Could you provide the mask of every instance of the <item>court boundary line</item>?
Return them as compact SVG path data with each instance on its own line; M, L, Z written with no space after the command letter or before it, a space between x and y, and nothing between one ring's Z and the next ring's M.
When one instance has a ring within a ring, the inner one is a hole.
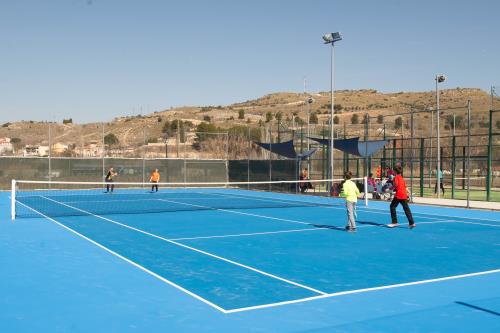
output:
M235 214L251 216L258 217L275 220L293 223L299 224L310 225L314 225L314 223L288 219L270 216L251 213L243 212L236 210L229 209L219 208L194 204L179 202L172 200L158 198L157 200L161 201L170 202L178 204L201 208L218 211L227 212Z
M491 270L457 275L443 277L404 283L374 287L352 290L338 292L325 295L321 295L300 299L281 302L271 303L249 307L245 307L227 310L227 314L256 310L292 304L302 303L315 300L322 299L332 298L345 295L364 293L381 290L398 288L416 285L426 284L471 277L492 274L500 273L500 268Z
M219 235L205 236L199 236L176 238L169 239L173 241L192 240L213 239L225 238L254 236L274 234L289 233L293 233L315 231L327 231L332 229L328 227L319 226L314 228L294 229L273 231L263 232L247 233L235 234ZM437 221L421 222L417 223L418 225L423 224L434 224L459 223L477 225L485 226L500 227L500 225L486 224L479 223L473 222L467 222L452 220L444 220L442 221ZM386 227L386 225L360 225L356 227L358 228L379 227ZM336 228L343 228L340 226Z
M441 218L465 218L471 220L475 220L497 222L497 220L483 218L467 217L456 216L450 215L446 215L418 212L412 212L413 215L426 215L419 217L437 220ZM358 206L357 210L380 214L386 214L386 209L384 209L366 206ZM312 201L308 203L310 203L310 207L315 207L331 209L344 209L343 207L335 206L332 202L331 206L325 203L325 204ZM243 198L250 198L256 200L267 201L263 198L255 198L251 196L247 196L240 194L235 193L230 195L221 193L209 193L212 195L216 195L223 196L227 197L236 196ZM289 199L282 199L270 197L266 199L287 202L295 202L300 203L301 201ZM443 208L438 206L421 205L424 206L434 208ZM296 195L292 193L280 193L278 194L291 195ZM445 207L454 209L457 208L464 208L462 207ZM246 189L240 189L244 191ZM434 216L440 216L438 218ZM203 192L197 192L200 193L205 193ZM402 214L401 210L399 213Z
M301 201L275 198L271 197L267 198L260 198L242 195L238 194L234 194L210 193L212 195L216 195L220 196L227 197L237 196L244 199L246 198L261 201L276 200L274 201L301 203ZM345 210L345 207L332 203L331 205L324 203L308 202L309 204L303 206L310 208L321 208L330 209ZM360 211L384 215L389 214L389 218L391 213L388 213L386 209L374 208L366 206L357 206L356 209ZM435 217L430 216L425 216L425 218L436 220L440 219ZM403 217L405 215L400 210L396 213ZM418 214L428 214L426 213L412 212L413 215ZM280 194L291 195L288 193L278 193ZM195 193L206 194L203 192L197 192ZM441 216L444 217L450 217L448 216ZM294 206L289 208L295 208ZM287 206L283 208L288 208ZM211 209L216 209L215 207Z
M86 214L123 227L149 236L190 250L196 252L200 253L231 264L247 269L268 277L308 290L318 294L323 295L327 294L327 293L305 285L295 282L261 270L217 255L168 239L131 226L96 214L91 213L82 209L65 204L52 199L41 196L41 197L72 209L80 211Z
M437 224L444 223L442 224L451 223L457 223L466 224L477 225L495 227L500 227L500 224L490 224L475 222L464 221L454 220L439 220L437 221L420 222L417 224Z
M26 205L24 203L18 202L18 203L31 210L48 220L56 224L70 232L76 235L98 247L103 250L117 257L148 274L169 285L210 306L215 309L223 313L227 313L228 310L225 309L195 293L179 285L174 282L169 280L150 270L128 258L114 251L94 240L65 225L62 223L38 211L33 208Z
M295 229L275 231L250 233L234 234L220 235L192 237L177 238L173 238L169 240L175 241L190 240L211 239L226 238L237 237L241 237L261 235L275 234L286 233L305 232L312 231L322 231L329 230L329 228L325 228L317 227L318 228L313 228Z

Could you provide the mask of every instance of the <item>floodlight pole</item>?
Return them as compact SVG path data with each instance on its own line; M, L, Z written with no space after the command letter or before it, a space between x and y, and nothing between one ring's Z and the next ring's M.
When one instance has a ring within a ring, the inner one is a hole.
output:
M436 187L437 197L439 200L441 190L440 186L441 182L441 167L440 144L440 98L438 86L439 82L444 82L445 78L441 75L436 75L435 79L436 89L436 116L437 138L437 155L436 178Z
M436 87L436 121L437 149L437 155L436 176L436 181L437 197L439 200L440 196L440 172L441 168L440 161L440 103L438 83L438 77L437 75L435 79Z
M342 40L342 35L338 32L333 33L324 34L323 39L326 44L331 44L331 78L330 107L330 139L329 152L330 156L329 167L329 175L332 180L334 176L334 123L334 46L335 42ZM333 183L330 185L333 186Z
M334 179L334 53L335 55L334 48L334 42L331 42L331 81L330 102L330 144L329 148L330 158L330 169L329 173L330 179Z
M307 151L310 151L311 147L310 146L310 139L309 139L311 135L310 128L311 105L314 102L312 98L310 97L306 100L307 106L307 112L308 116L307 123ZM312 171L311 170L311 162L310 157L307 158L307 163L309 175Z

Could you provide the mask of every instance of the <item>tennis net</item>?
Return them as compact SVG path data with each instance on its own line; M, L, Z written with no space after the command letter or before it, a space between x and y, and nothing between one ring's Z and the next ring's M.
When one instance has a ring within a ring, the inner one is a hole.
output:
M341 184L342 178L332 180L284 181L197 183L158 183L158 192L151 183L97 182L73 182L13 180L11 194L12 218L44 216L48 217L89 215L134 214L202 210L306 207L340 205L344 201L331 195L332 183L335 190ZM362 193L364 186L364 178L357 178L352 181L356 181Z

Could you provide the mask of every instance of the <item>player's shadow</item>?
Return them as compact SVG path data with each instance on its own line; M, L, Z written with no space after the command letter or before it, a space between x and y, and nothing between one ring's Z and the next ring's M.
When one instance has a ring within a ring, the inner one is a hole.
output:
M346 231L345 227L341 227L332 225L325 225L313 224L312 226L317 228L328 229L340 231Z
M366 221L356 221L356 223L363 225L368 225L382 227L386 227L387 225L388 224L374 222Z
M366 221L356 221L356 223L363 225L372 226L388 228L391 228L386 225L388 224L374 222ZM399 225L395 227L392 228L399 228L403 227Z
M477 306L472 304L459 301L457 301L454 303L461 305L477 310L481 311L498 316L500 316L500 313L492 310Z

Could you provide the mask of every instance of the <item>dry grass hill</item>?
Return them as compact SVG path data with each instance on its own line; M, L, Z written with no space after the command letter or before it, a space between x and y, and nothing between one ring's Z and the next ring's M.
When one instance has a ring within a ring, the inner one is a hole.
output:
M166 127L170 136L176 136L176 121L180 120L184 123L186 136L195 131L196 126L205 121L222 129L227 129L238 125L254 127L277 126L278 122L282 123L282 128L298 127L306 121L308 109L307 99L311 97L313 101L309 106L313 115L311 121L317 123L316 127L326 122L329 116L330 98L329 91L309 94L293 93L273 93L257 99L225 106L179 107L144 115L128 117L120 117L106 123L104 127L105 134L114 134L118 141L117 145L124 147L140 146L144 141L154 142L163 140ZM348 136L360 134L364 132L363 118L366 114L370 114L370 137L380 132L380 128L386 124L388 137L400 135L409 128L409 115L402 116L403 126L394 126L396 115L416 111L430 110L435 107L435 92L412 92L382 93L375 90L343 90L335 93L336 122L340 128L346 127ZM444 131L449 130L450 125L446 120L447 114L456 113L461 124L457 124L457 131L464 130L467 100L472 100L472 133L484 132L487 128L488 114L491 101L490 95L480 89L456 88L441 91L442 127ZM58 123L51 126L52 136L52 143L58 142L71 146L82 146L93 141L99 141L102 137L102 128L100 123L77 124L71 123ZM48 122L21 121L3 124L0 128L0 137L18 138L17 146L48 144ZM415 131L417 136L429 136L430 113L415 113ZM496 108L500 108L500 101L496 98L493 102ZM460 108L452 111L445 111L449 108ZM492 125L499 127L500 121Z

